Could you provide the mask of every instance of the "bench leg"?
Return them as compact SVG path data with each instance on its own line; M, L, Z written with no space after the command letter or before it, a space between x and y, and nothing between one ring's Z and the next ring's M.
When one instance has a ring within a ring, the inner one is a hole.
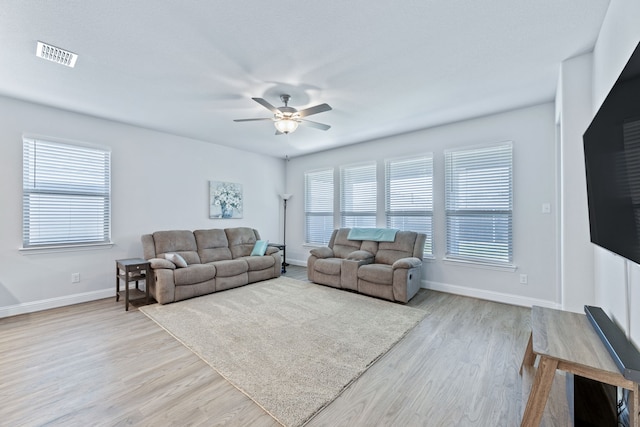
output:
M522 362L520 367L519 374L522 375L524 365L525 366L529 366L529 367L534 365L536 357L536 355L533 351L532 338L532 334L530 334L530 335L526 349L523 358Z
M629 425L633 427L640 427L640 387L636 382L634 389L630 391L629 398Z
M521 424L521 427L538 427L540 423L553 382L558 364L557 360L541 356L540 361L526 406Z

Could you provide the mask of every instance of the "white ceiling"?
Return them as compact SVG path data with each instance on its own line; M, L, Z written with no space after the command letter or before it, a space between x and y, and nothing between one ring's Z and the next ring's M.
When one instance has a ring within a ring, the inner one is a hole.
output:
M0 0L0 94L196 139L280 157L293 157L340 146L552 100L555 94L559 67L562 60L592 50L610 0L403 0L353 0L349 1L279 0L207 1L185 0ZM279 107L282 92L292 95L290 105L299 109L326 102L334 109L309 118L333 126L328 132L301 126L294 134L275 136L271 122L233 123L236 118L271 117L271 113L250 98L259 96ZM37 40L78 53L77 66L72 69L35 57Z

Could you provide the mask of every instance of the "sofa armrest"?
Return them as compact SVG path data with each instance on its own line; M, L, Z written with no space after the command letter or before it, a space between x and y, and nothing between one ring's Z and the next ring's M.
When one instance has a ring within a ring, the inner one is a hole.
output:
M346 259L352 261L366 261L373 260L374 256L372 253L364 250L356 250L358 251L351 252Z
M151 268L154 269L172 269L172 270L176 269L176 265L172 262L166 259L158 258L153 258L149 260Z
M314 255L316 258L321 259L326 258L330 258L334 257L334 253L332 249L328 247L317 247L319 248L314 248L310 250L311 255Z
M272 255L276 253L279 253L280 251L281 250L276 247L270 246L268 246L265 252L265 255Z
M418 258L414 257L409 257L405 258L402 258L394 262L392 266L393 269L402 268L409 269L419 267L422 265L422 261Z

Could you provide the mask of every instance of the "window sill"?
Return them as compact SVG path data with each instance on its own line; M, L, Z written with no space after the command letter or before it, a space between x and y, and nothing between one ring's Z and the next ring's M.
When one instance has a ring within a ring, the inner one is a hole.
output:
M23 247L19 248L19 252L25 255L44 254L51 253L70 252L83 251L97 249L109 249L113 247L115 243L111 242L106 243L85 244L73 245L48 246L30 247Z
M453 264L468 267L475 268L479 268L491 270L510 272L516 271L517 267L515 264L495 264L484 262L455 258L450 258L444 257L443 261L448 264Z

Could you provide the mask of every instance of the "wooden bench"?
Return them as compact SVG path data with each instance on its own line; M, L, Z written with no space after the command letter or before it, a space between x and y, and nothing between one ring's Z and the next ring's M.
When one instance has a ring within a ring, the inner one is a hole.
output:
M575 313L533 306L532 311L532 331L525 352L520 370L521 375L524 371L534 372L533 382L521 422L522 427L536 427L540 425L545 407L557 370L562 371L629 390L629 419L631 427L640 427L638 414L640 393L638 384L623 377L604 345L584 314ZM539 358L537 368L533 368L537 358Z

